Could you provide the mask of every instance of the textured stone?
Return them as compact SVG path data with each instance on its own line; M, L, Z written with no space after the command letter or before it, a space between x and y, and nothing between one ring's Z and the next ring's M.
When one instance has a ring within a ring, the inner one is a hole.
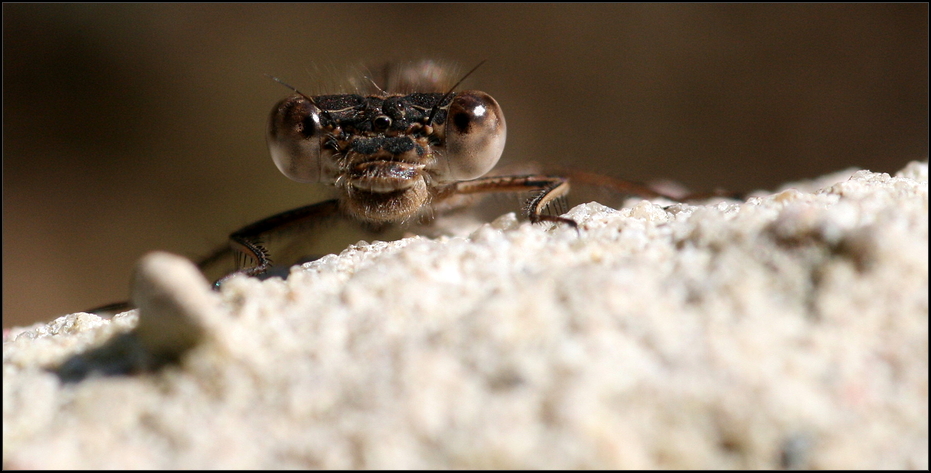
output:
M221 303L180 317L203 331L176 362L131 373L92 371L76 380L62 377L62 364L133 332L139 318L134 310L107 320L75 313L45 324L13 329L4 335L4 468L750 468L928 468L928 163L913 163L895 176L850 170L749 198L746 202L721 200L697 205L632 200L619 211L592 202L570 210L581 232L559 226L525 224L507 215L465 237L408 238L394 242L361 243L293 270L287 281L234 278L223 286ZM204 296L202 286L173 285L169 268L167 301Z

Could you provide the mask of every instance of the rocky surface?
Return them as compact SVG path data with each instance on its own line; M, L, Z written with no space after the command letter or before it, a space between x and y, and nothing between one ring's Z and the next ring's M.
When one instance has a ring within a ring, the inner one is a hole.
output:
M593 203L576 207L567 215L579 223L579 233L563 226L520 224L508 214L464 237L409 238L389 243L360 244L295 269L286 281L233 278L216 294L183 258L153 253L140 263L133 296L140 309L106 320L83 312L3 334L3 465L12 468L928 468L928 163L912 163L894 177L865 171L844 172L747 199L695 205L637 201L618 211Z

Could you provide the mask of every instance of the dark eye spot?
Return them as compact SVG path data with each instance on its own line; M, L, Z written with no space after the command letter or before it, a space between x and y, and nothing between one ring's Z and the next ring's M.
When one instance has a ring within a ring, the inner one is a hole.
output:
M313 114L308 114L298 125L299 132L306 138L312 138L316 133L316 124L313 118Z
M454 114L452 118L452 122L454 126L459 133L469 133L471 127L472 121L472 114L468 112L463 112Z

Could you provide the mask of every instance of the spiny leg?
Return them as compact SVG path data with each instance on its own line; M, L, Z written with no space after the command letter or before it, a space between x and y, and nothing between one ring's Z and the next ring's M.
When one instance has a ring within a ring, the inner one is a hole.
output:
M528 218L534 223L548 221L566 224L577 229L577 222L567 218L545 214L544 210L553 202L563 198L569 193L569 182L567 178L560 176L532 175L523 176L495 176L455 183L452 192L462 194L470 194L500 192L522 192L538 190L539 192L528 202L527 209Z
M268 252L261 244L261 238L272 233L282 233L319 223L329 218L340 215L338 200L329 200L280 213L251 224L231 234L229 245L215 251L197 264L202 272L233 254L242 254L256 262L254 266L227 274L213 284L217 289L224 281L237 274L253 276L266 272L271 266L272 262ZM135 308L128 300L90 309L84 312L102 314L114 314Z
M214 287L218 288L223 282L236 275L256 276L265 273L273 265L268 251L262 244L263 237L274 233L279 235L305 227L320 224L327 219L340 216L339 201L334 199L317 203L280 213L246 226L230 235L229 248L217 252L201 262L199 266L202 270L207 266L232 251L245 256L254 262L254 266L236 271L221 278L214 283Z

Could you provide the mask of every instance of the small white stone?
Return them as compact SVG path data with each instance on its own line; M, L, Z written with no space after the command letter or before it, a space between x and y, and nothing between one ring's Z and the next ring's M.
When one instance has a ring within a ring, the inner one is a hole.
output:
M175 357L194 346L204 337L207 323L213 313L219 310L220 299L194 264L185 258L165 252L151 252L141 258L133 276L131 301L139 308L139 320L135 333L144 349L154 354Z

